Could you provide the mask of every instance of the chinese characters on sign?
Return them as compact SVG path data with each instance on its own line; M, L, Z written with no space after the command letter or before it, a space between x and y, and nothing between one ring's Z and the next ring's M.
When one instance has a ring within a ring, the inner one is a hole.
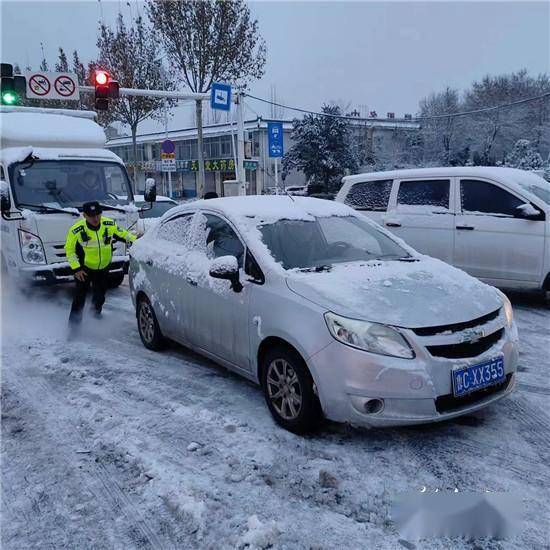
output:
M205 167L205 171L235 171L235 163L234 159L210 159L204 161ZM186 172L194 172L198 171L198 160L174 160L175 169L171 171ZM139 170L150 171L163 171L163 163L167 161L163 158L162 162L156 161L143 161L138 163ZM246 160L244 162L244 168L248 170L257 170L258 161ZM132 166L132 162L128 162L126 166Z

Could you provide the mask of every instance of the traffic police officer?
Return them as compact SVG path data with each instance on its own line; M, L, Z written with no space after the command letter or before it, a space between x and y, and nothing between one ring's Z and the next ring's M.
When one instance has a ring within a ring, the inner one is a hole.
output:
M70 229L67 236L65 247L67 259L74 273L76 284L69 320L70 324L74 325L80 322L88 291L92 286L92 301L96 317L100 316L108 283L108 268L112 259L112 246L115 241L132 242L137 238L125 229L119 227L114 220L101 215L102 211L101 205L96 201L83 204L83 212L84 218L75 223Z

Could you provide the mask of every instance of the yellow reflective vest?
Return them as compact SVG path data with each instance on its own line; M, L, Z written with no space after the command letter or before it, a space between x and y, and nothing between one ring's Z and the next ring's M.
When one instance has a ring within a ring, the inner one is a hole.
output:
M118 241L132 242L137 238L125 229L118 227L114 220L103 216L97 229L92 228L84 219L78 221L69 229L65 245L66 256L70 266L75 271L84 267L94 270L106 269L112 261L113 242Z

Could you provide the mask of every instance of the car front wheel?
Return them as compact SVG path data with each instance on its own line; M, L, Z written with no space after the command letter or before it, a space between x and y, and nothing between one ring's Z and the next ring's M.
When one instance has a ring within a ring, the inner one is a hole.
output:
M291 349L277 346L266 353L262 362L262 386L266 403L276 422L284 428L294 433L302 434L313 430L320 424L322 413L319 401L314 389L314 382L302 358Z
M164 346L165 341L160 329L154 310L149 300L145 297L141 297L137 303L136 312L138 329L142 342L146 348L156 351L161 350Z

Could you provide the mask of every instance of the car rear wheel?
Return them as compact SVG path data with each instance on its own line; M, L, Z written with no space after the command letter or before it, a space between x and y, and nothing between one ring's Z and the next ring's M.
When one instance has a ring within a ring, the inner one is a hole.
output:
M138 329L142 342L146 348L156 351L160 350L164 347L165 341L160 329L154 310L149 300L145 297L141 297L137 303L136 312Z
M303 360L295 351L282 346L278 346L269 350L262 359L262 386L266 403L275 421L284 428L294 433L301 434L314 430L319 424L322 418L322 413L319 401L315 393L313 380Z

